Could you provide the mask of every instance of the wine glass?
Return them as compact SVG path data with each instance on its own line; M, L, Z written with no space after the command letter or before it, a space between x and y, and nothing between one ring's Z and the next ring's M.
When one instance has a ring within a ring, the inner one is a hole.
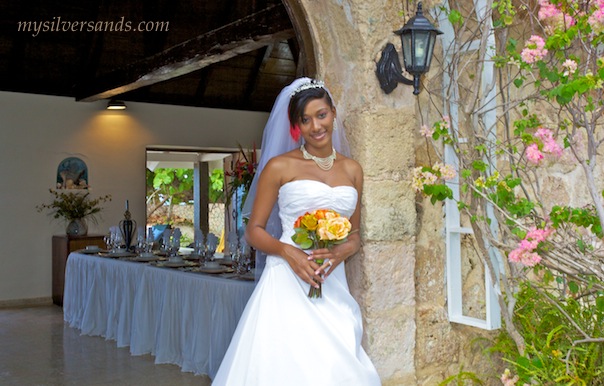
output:
M208 257L212 262L214 257L214 256L216 249L218 245L218 238L215 234L211 233L208 233L206 237L206 245Z
M237 254L238 242L238 237L236 231L232 231L228 233L227 240L228 248L230 256L232 260L235 260Z

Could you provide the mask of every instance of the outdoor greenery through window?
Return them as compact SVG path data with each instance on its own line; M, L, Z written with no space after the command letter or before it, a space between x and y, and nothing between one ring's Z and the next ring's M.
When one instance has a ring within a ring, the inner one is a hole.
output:
M146 194L147 216L147 228L156 225L169 225L173 228L180 228L182 233L181 240L181 246L186 246L194 242L194 170L178 168L157 168L153 170L146 168ZM225 196L223 191L224 185L224 169L215 169L210 172L209 194L210 232L220 236L224 227Z

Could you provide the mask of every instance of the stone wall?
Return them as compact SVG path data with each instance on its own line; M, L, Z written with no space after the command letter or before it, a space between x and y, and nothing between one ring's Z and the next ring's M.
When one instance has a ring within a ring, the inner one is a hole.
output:
M175 205L172 209L172 217L175 222L174 226L180 228L183 234L190 240L194 240L194 229L193 225L194 211L194 205L190 204L186 205ZM218 204L209 204L209 226L210 232L215 234L220 237L225 223L225 208L224 204L216 203ZM156 211L153 215L153 219L166 218L168 213L168 206L163 206Z
M377 368L384 385L404 385L415 384L416 326L415 317L416 309L414 279L416 221L414 195L410 187L409 173L415 163L412 136L415 125L414 100L409 89L399 88L390 96L383 95L375 74L375 63L386 41L391 37L395 42L392 25L397 24L398 5L394 2L370 2L360 1L333 2L302 1L313 36L320 78L325 80L335 97L339 115L344 119L353 157L362 164L365 174L362 207L362 232L363 246L361 252L347 262L347 271L352 293L361 305L365 320L364 346Z
M417 199L410 183L412 169L424 155L416 142L420 121L417 109L418 101L411 88L400 84L390 95L383 94L375 74L376 63L386 43L391 42L400 49L400 40L391 32L403 26L405 20L399 16L403 6L399 1L335 0L318 1L299 0L310 28L317 60L318 77L324 79L334 95L340 116L344 119L353 157L362 164L365 174L362 201L362 251L346 263L351 291L361 306L365 320L364 346L377 368L384 385L433 385L458 372L461 366L467 371L486 371L484 358L479 350L469 346L475 337L485 335L482 330L450 324L447 319L442 209ZM437 81L435 68L424 80L429 88L429 81ZM416 11L412 3L406 11L410 15ZM419 103L431 104L421 94ZM432 2L424 2L424 9L428 10ZM468 269L467 276L473 279L475 275Z

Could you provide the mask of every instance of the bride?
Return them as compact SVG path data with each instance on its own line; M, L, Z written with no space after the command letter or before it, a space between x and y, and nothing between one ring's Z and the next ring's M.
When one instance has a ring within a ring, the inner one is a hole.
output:
M213 384L236 386L250 385L265 386L353 385L364 386L380 385L379 376L362 347L362 319L359 307L350 294L345 274L345 260L360 249L360 203L363 175L360 165L350 158L344 130L339 123L331 96L322 82L301 77L282 90L276 101L264 131L261 157L257 173L244 207L244 215L251 210L245 236L251 246L267 255L265 263L262 255L257 258L257 271L264 265L262 274L242 316ZM346 242L333 247L313 250L309 255L293 242L294 223L299 216L317 209L331 209L350 219L352 230ZM322 298L308 298L309 287L321 288ZM325 262L320 266L316 260Z

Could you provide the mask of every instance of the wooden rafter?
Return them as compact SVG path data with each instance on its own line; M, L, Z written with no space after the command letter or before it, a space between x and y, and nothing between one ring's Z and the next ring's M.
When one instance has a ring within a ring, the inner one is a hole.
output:
M253 74L255 75L249 77L244 94L243 100L248 103L251 99L253 94L257 88L258 83L260 80L259 74L260 74L266 65L266 63L269 59L275 45L276 44L271 44L264 47L264 55L258 55L255 63L253 67Z
M76 100L89 102L113 97L123 93L178 77L208 66L280 41L292 38L295 34L287 12L281 3L270 7L212 31L205 33L150 57L104 75L90 80L81 82L75 89Z

